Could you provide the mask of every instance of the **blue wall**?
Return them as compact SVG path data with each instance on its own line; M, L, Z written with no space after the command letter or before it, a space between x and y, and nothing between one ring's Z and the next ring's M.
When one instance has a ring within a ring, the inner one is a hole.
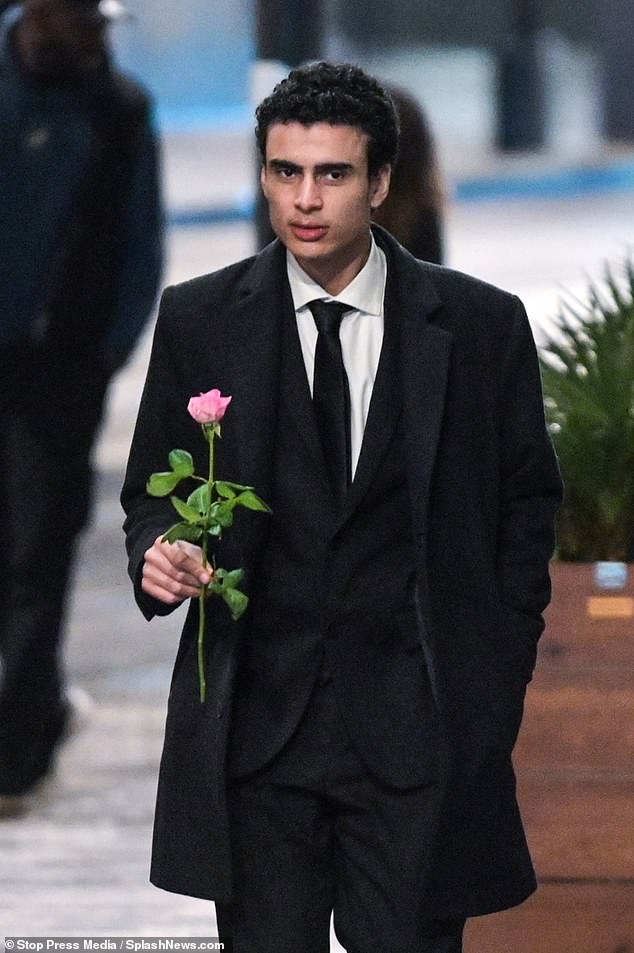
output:
M119 64L134 73L150 88L156 100L159 123L164 131L201 126L244 124L250 120L249 75L254 56L254 17L252 0L151 0L126 0L126 4L135 17L135 21L115 24L112 28L112 39Z

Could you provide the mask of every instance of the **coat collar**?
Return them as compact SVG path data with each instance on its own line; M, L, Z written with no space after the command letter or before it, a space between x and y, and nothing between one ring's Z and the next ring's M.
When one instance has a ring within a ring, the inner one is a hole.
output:
M236 426L240 481L253 485L265 500L271 488L272 460L279 395L279 380L282 355L282 323L285 295L289 293L285 276L283 247L277 240L255 257L237 287L236 301L228 304L228 334L231 344L222 350L227 379L232 380L234 389L232 408Z
M452 335L432 321L436 314L442 312L443 303L436 290L432 277L437 267L417 260L404 249L383 229L373 225L374 235L388 257L388 296L390 304L399 320L399 351L397 375L402 388L403 412L414 526L417 535L424 535L431 481L441 429L449 371Z
M408 465L418 532L423 532L426 508L443 415L452 339L451 334L433 323L432 318L443 307L431 276L435 267L418 261L406 251L383 229L373 226L375 238L387 255L389 309L398 322L398 351L396 377L402 388L402 409L407 437ZM240 430L239 452L241 480L254 484L264 498L272 477L271 464L280 387L284 307L292 306L286 273L284 246L277 239L254 258L238 287L237 299L231 319L234 329L234 344L225 357L231 364L231 379L235 381L234 410Z

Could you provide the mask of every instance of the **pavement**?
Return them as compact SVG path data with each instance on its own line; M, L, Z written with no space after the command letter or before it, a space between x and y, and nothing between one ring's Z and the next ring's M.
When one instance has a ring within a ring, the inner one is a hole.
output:
M151 887L147 881L155 789L170 671L177 644L181 615L146 623L135 607L126 573L118 495L147 360L151 332L149 328L131 362L120 374L111 391L108 415L96 453L97 479L93 520L81 543L69 616L66 656L69 679L89 694L93 704L83 727L62 750L55 778L44 797L27 816L0 822L0 936L103 937L208 937L216 934L212 904L168 894ZM449 201L447 212L448 264L518 292L524 299L538 340L542 340L561 294L581 294L589 277L599 277L606 259L618 264L634 240L634 190L628 187L570 197L490 198L475 202ZM166 284L214 269L253 251L253 233L248 221L234 221L217 224L170 228ZM199 158L213 169L213 156ZM333 940L332 951L342 950Z

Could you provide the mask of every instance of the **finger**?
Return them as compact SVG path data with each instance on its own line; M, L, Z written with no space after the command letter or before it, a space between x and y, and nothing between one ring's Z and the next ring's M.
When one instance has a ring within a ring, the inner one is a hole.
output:
M171 565L167 563L169 571L165 572L159 567L150 563L145 563L142 574L142 587L145 592L170 604L174 604L188 598L196 598L200 592L200 587L194 578L177 573Z
M167 605L179 605L184 601L184 597L178 595L159 585L155 585L145 577L142 578L141 587L144 592L151 597Z
M159 570L170 576L191 586L198 586L207 584L211 579L212 571L202 566L202 552L200 548L180 541L173 544L167 543L158 538L153 545L145 554L145 563L154 566Z
M187 581L191 584L206 585L211 579L212 572L202 565L202 550L193 544L179 540L173 544L160 541L155 546L158 552L166 559L177 572L182 574L182 579Z
M201 572L201 563L194 559L193 564L197 574L193 574L180 567L181 560L177 546L162 543L159 537L145 554L142 575L142 588L144 592L170 605L176 604L188 598L196 598L200 592L201 581L208 580L210 574ZM202 580L198 579L202 574Z

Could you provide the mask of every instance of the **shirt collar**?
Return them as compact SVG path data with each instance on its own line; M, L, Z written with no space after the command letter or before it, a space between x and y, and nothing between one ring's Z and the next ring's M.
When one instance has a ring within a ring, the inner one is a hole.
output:
M306 307L309 302L316 299L337 300L349 305L351 309L378 316L383 315L384 298L387 270L386 257L371 235L371 248L367 262L347 287L335 296L330 295L302 269L294 256L287 250L287 271L294 307L296 312Z

